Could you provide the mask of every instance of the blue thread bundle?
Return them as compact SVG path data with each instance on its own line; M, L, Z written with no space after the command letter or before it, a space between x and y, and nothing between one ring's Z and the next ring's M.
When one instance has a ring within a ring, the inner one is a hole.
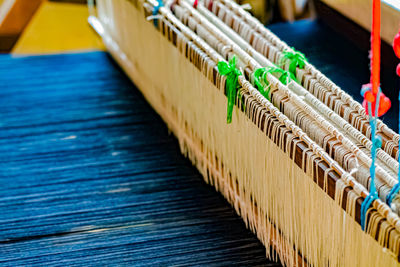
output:
M364 200L361 206L361 212L360 217L362 230L365 230L366 222L366 214L373 201L378 198L378 195L375 184L375 172L376 153L377 149L382 146L382 139L378 136L376 136L376 131L377 117L379 106L381 90L379 87L375 108L375 116L372 116L372 109L371 104L372 103L368 102L368 106L369 120L372 133L372 141L371 156L372 160L370 170L370 177L371 177L369 194Z
M159 10L162 6L164 6L163 2L161 1L163 0L158 0L157 3L157 4L154 8L152 14L154 16L156 16L158 14ZM158 19L156 18L154 18L153 22L155 27L159 28L158 27Z
M1 226L0 265L14 266L55 265L102 266L167 266L173 263L178 265L253 266L279 267L281 265L265 259L265 248L251 232L223 197L204 181L201 175L188 159L181 155L179 143L175 137L169 133L168 128L139 91L105 51L87 53L52 55L14 58L8 55L0 55L0 80L1 90L0 105L2 130L0 134L2 166L1 173L2 184L0 188L2 196L0 214Z

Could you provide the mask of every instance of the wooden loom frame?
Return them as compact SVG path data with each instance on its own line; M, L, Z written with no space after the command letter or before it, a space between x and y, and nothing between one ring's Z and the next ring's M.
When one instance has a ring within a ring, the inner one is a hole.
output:
M91 15L89 22L98 34L102 37L105 44L114 58L137 86L143 90L147 88L146 82L141 79L139 70L131 63L126 55L120 49L117 43L113 41L112 37L104 30L100 20ZM221 179L213 179L221 176L220 172L213 166L212 160L208 159L206 154L202 152L202 148L200 140L193 139L193 137L186 135L175 122L174 118L168 115L168 113L159 112L162 118L166 121L173 132L185 140L182 140L196 152L196 158L205 162L213 172L207 174L206 180L212 184ZM335 189L336 183L341 177L338 171L334 170L328 168L328 164L322 161L314 162L314 175L313 180L320 188L324 190L325 180L325 172L327 172L327 186L325 191L333 200L335 197ZM305 142L301 141L292 144L290 151L284 151L287 153L294 152L294 157L292 159L299 168L303 168L304 154L307 158L313 153ZM355 219L360 225L360 217L361 205L365 196L358 198L356 204ZM241 108L242 112L245 112L247 117L260 128L264 127L265 117L261 121L259 125L253 120L251 111ZM273 236L273 248L278 251L281 250L278 240L281 241L285 239L284 236ZM352 189L349 185L344 191L342 207L346 212L346 202L347 196ZM168 35L166 38L176 46L176 36ZM306 265L306 263L301 256L294 260L301 265ZM226 184L230 191L234 191L235 189L231 182ZM279 146L278 138L267 136ZM218 71L214 68L214 77L219 77ZM247 95L241 95L244 100L250 96ZM306 172L305 165L303 171ZM242 102L238 100L237 104ZM367 221L370 220L368 216Z

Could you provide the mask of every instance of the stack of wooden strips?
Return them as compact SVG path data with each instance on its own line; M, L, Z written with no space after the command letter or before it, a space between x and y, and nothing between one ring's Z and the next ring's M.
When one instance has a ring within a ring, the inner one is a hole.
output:
M360 226L362 201L367 197L370 185L371 145L371 131L365 109L309 63L294 69L294 76L282 79L282 72L264 71L261 89L255 74L264 68L269 70L281 67L286 75L294 68L287 56L297 53L231 0L206 0L202 1L180 0L162 3L155 0L99 0L97 4L97 19L91 17L90 21L101 35L106 46L179 140L182 152L189 157L207 181L223 194L267 248L267 257L272 257L269 247L273 247L282 263L288 266L306 264L320 266L398 266L400 253L400 199L396 196L390 208L385 202L390 191L397 183L399 148L399 136L378 120L378 134L383 138L383 146L377 152L376 182L379 198L373 202L366 215L366 228L363 232ZM218 62L229 62L235 57L242 74L237 79L240 86L235 102L232 123L227 124L227 79L218 72Z

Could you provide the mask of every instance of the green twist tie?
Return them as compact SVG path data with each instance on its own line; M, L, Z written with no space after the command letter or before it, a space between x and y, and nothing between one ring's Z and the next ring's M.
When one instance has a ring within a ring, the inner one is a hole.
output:
M218 70L221 75L227 77L226 82L227 96L228 100L227 113L227 122L228 124L232 122L232 115L233 109L235 102L235 98L236 98L239 91L238 89L240 88L238 77L242 74L240 70L236 67L236 56L234 55L229 61L229 63L222 61L221 60L218 64Z
M266 68L260 68L256 70L253 75L254 77L254 82L258 90L264 97L270 101L270 95L269 97L270 89L270 85L267 79L266 80L267 73L268 73Z
M304 54L298 51L297 51L293 48L291 49L294 51L287 51L283 52L283 56L280 61L280 66L284 66L287 62L290 62L289 67L289 72L290 72L294 75L296 75L296 69L298 66L301 70L302 69L305 67L305 62L307 62L307 59Z
M264 68L261 68L257 69L254 73L254 82L258 90L263 96L269 100L270 100L270 85L268 80L267 79L267 74L272 74L276 73L280 74L278 79L282 84L287 85L290 81L294 81L297 82L297 80L293 73L289 72L277 67L268 67Z

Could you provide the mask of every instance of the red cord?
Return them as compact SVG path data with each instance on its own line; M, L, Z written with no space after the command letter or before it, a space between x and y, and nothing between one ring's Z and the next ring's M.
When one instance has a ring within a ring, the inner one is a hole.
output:
M211 12L212 10L213 4L213 0L210 0L208 6L208 8Z
M193 7L197 9L198 1L199 0L195 0L193 4Z

